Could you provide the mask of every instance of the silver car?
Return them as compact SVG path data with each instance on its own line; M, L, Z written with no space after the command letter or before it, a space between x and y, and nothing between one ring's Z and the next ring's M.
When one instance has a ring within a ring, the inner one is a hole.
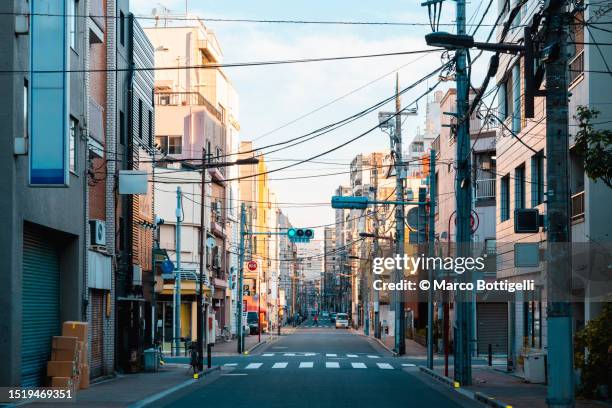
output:
M348 315L345 313L338 313L336 316L336 320L335 325L336 329L341 328L347 328L347 330L349 326Z

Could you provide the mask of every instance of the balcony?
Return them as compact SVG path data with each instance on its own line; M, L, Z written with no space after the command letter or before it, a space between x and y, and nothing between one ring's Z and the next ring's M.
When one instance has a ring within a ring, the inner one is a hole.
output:
M476 180L475 187L475 200L486 200L495 198L496 188L496 179L484 179Z
M585 214L584 195L584 191L578 193L571 196L571 222L574 223L583 222Z
M571 58L568 64L569 66L569 85L570 87L581 80L584 75L584 50L579 51L573 58Z
M223 114L216 108L198 92L155 92L155 104L158 106L204 106L208 112L216 118L221 123L223 119Z

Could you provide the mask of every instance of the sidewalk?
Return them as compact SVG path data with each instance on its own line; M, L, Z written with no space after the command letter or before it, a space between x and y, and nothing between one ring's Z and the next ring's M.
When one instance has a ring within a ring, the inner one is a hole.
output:
M92 384L88 389L78 391L76 395L76 401L63 403L54 402L46 403L38 402L19 405L31 407L44 406L81 408L92 407L102 407L109 408L128 407L161 392L168 391L175 391L199 380L193 380L191 371L185 367L166 367L155 373L144 373L121 375L111 379Z
M230 355L237 354L237 338L226 342L218 342L213 346L212 351L213 356ZM250 335L245 337L245 341L244 350L250 352L254 348L260 344L258 335ZM261 345L271 340L277 336L269 333L263 333L261 336Z
M406 339L406 354L403 356L412 357L421 357L426 356L427 352L427 348L410 339ZM380 339L376 339L372 334L366 336L362 328L354 331L364 336L372 339L376 341L388 350L389 352L394 353L395 341L394 336L384 336Z
M461 393L471 398L483 402L488 405L496 407L505 407L510 406L514 408L546 408L546 386L542 384L533 384L525 382L522 378L491 367L483 366L484 367L472 366L473 385L461 387ZM600 401L582 400L576 400L576 408L610 407L610 405ZM434 371L443 377L443 367L435 367ZM449 366L449 377L453 378L453 370Z

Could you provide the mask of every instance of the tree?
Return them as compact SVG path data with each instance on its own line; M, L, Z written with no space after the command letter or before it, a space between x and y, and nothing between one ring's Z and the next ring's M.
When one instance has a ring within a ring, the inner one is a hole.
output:
M612 131L608 129L593 129L592 119L596 118L600 112L585 106L578 106L576 115L574 117L578 122L579 131L577 132L575 140L576 142L575 147L576 153L582 157L584 161L584 168L588 177L594 181L601 180L609 187L612 188Z

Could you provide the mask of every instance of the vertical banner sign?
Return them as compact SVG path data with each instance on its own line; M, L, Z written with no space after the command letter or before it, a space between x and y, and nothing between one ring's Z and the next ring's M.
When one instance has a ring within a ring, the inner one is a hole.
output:
M67 32L68 28L66 0L31 0L30 92L29 182L31 186L67 187L69 183L69 156L68 152L69 118L69 104L68 93L69 89L68 62L68 49L69 45Z

